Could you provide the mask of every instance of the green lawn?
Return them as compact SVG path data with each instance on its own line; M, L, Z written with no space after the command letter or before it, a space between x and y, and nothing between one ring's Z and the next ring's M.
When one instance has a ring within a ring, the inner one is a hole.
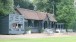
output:
M22 38L18 39L20 38L16 39L0 39L0 42L76 42L76 37L52 37L50 38L32 38L28 39L26 38L22 39L24 38L20 39Z

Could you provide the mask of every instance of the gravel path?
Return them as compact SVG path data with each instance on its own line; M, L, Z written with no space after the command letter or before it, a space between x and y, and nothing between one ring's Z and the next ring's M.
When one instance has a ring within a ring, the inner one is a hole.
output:
M55 37L66 37L73 36L73 34L74 34L75 37L76 35L75 33L72 34L70 36L70 33L66 34L57 33L49 35L50 34L44 34L36 33L34 34L27 34L15 35L0 35L0 39L9 39L22 38L42 38Z

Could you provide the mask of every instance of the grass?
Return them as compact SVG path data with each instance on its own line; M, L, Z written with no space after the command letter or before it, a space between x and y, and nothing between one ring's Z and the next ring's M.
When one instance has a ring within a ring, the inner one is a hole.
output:
M76 42L76 37L52 37L50 38L22 38L18 39L20 38L16 39L0 39L0 42Z

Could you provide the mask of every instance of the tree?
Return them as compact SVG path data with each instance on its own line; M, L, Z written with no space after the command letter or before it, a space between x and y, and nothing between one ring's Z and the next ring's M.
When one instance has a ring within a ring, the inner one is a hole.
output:
M74 16L70 24L69 23L69 28L73 29L74 32L76 32L76 15L74 15Z
M15 6L20 5L21 8L24 8L33 10L34 8L32 3L30 2L28 1L30 0L14 0L14 4Z
M14 12L14 7L13 9L14 5L14 4L13 0L0 0L0 20L2 16L3 18L3 16Z
M33 0L33 3L35 7L34 10L42 11L50 13L53 13L53 3L52 5L53 0Z
M14 12L14 8L12 7L14 7L13 3L14 5L13 0L0 0L0 20L2 16L3 18L3 15L6 15Z
M65 23L66 27L66 28L70 28L73 29L69 26L72 26L73 21L72 21L74 17L75 13L73 3L74 0L62 0L58 3L57 4L56 8L57 8L56 14L58 22L62 22Z
M13 7L14 7L13 3L14 5L13 0L0 0L0 14L8 14L13 12L14 11Z

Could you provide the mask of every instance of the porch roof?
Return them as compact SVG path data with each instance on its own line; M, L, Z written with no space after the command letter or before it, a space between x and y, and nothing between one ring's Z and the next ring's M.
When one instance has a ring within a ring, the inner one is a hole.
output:
M36 20L45 20L47 17L47 13L45 12L40 12L32 10L21 8L16 8L16 9L20 14L24 16L25 19L29 19ZM50 22L51 21L52 21L56 22L55 18L53 14L48 14Z
M57 20L55 18L54 14L48 14L49 20L52 21L57 22Z

